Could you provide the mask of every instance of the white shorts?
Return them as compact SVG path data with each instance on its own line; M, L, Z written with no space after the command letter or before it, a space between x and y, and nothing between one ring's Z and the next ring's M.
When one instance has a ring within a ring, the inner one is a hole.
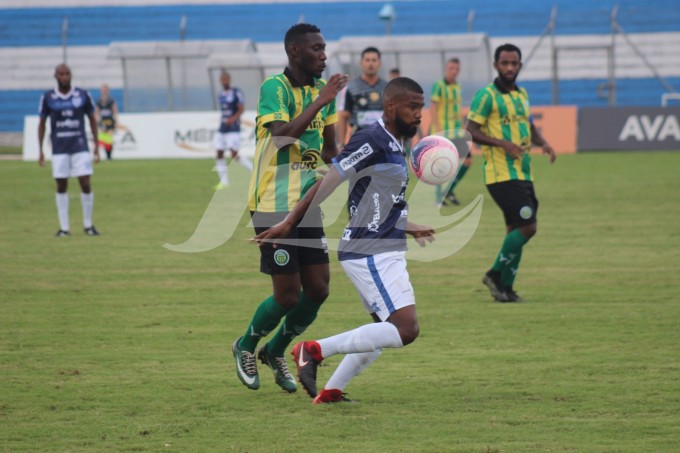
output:
M221 133L217 132L214 137L214 145L215 149L219 151L234 150L238 151L240 143L240 132L235 132Z
M79 177L93 174L92 157L88 150L71 154L53 154L51 158L52 166L52 174L55 179L66 179L70 177Z
M353 260L342 260L340 263L357 290L368 313L374 313L384 322L392 313L401 308L415 304L414 292L406 268L405 251L400 252L388 252L365 258Z

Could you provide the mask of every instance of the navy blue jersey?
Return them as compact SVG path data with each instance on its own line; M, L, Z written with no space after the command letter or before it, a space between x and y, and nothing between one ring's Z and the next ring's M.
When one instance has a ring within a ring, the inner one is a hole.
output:
M333 159L333 164L342 177L349 180L349 199L350 221L345 229L339 245L339 260L356 259L390 251L404 251L407 247L405 234L408 209L405 199L405 194L408 181L408 173L402 143L386 130L383 122L380 120L362 129L353 135L341 154Z
M225 124L225 120L231 118L238 110L239 106L244 105L244 96L242 91L238 88L233 88L222 91L219 96L219 101L221 112L221 118L219 130L220 133L236 132L240 132L240 120L236 120L233 124L229 125Z
M94 103L89 93L81 88L73 87L69 93L64 94L55 89L47 91L41 96L39 111L41 118L50 117L50 135L53 154L71 154L84 151L89 151L85 129L85 120L88 115L94 112Z

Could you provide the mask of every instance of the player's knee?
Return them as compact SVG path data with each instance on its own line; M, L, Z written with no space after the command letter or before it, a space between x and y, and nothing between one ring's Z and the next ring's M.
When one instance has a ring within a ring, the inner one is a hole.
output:
M319 285L317 287L305 290L305 294L313 301L319 304L321 304L328 298L329 294L329 289L328 285Z
M532 238L537 232L537 224L535 223L533 224L527 225L521 228L521 231L524 236L528 239Z
M288 310L292 309L296 305L299 298L300 292L289 291L288 292L284 292L276 294L274 298L277 304L284 309Z
M405 346L414 342L419 334L419 328L418 323L414 323L407 326L403 326L399 328L399 333L404 347Z

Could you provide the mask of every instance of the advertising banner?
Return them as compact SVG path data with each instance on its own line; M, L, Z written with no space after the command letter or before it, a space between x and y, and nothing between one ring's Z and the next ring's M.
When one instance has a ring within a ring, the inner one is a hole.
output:
M613 108L580 108L578 115L578 151L586 151L609 150L611 151L628 150L680 150L680 107L617 107Z
M213 141L220 119L220 112L189 112L121 114L114 137L114 159L193 158L206 158L215 156ZM26 116L24 124L23 161L37 161L39 154L37 132L39 116ZM241 120L241 139L240 150L244 155L253 156L255 147L255 123L256 111L244 111ZM51 152L48 118L44 149L46 159L51 159ZM89 135L89 121L85 127ZM100 154L104 159L104 153L102 149Z

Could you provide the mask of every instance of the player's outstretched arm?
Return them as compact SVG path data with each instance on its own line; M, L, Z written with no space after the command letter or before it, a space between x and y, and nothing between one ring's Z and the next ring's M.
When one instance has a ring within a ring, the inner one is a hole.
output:
M423 247L435 240L435 231L431 226L427 225L421 225L407 220L406 233L414 237L417 243L422 247Z
M277 245L276 239L284 238L288 236L293 227L299 223L309 209L318 206L331 195L334 191L344 180L333 165L324 178L318 181L310 188L306 194L295 206L292 211L288 214L284 220L261 233L255 236L252 240L260 246L267 242L272 243L275 249Z

